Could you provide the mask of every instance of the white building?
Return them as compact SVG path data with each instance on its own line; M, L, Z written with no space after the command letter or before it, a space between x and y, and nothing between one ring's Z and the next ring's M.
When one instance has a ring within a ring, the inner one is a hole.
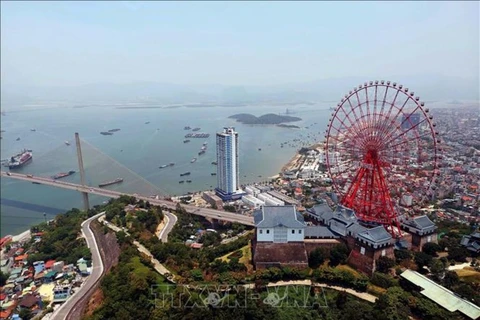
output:
M242 202L243 202L247 205L256 209L260 208L262 206L266 204L262 201L249 194L250 195L243 196L242 198Z
M238 151L238 134L233 127L226 127L223 131L216 134L217 167L217 185L216 192L224 201L234 199L236 194L240 193L239 180Z
M256 228L256 234L257 242L270 242L277 243L300 242L304 242L304 233L306 225L304 221L303 215L296 211L295 206L264 206L254 212L254 220Z
M412 206L413 202L413 196L410 194L404 194L401 199L401 204L408 207Z

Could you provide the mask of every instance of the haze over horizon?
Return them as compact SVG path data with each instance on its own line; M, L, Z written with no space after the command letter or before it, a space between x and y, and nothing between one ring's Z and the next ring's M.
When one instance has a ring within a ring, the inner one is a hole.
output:
M440 94L444 94L445 87L454 86L448 97L478 99L480 60L479 2L337 2L76 2L1 2L1 78L2 94L17 96L24 90L37 97L39 88L52 87L51 91L64 87L92 86L125 88L130 85L149 84L157 89L163 85L165 90L174 87L181 92L193 90L203 95L221 92L230 86L249 86L249 91L281 90L306 91L313 90L331 80L342 86L342 92L359 83L351 83L345 89L342 79L385 80L401 81L405 79L435 87ZM395 75L397 79L387 79L388 75ZM48 96L48 92L42 89L42 96ZM148 97L150 90L142 90Z

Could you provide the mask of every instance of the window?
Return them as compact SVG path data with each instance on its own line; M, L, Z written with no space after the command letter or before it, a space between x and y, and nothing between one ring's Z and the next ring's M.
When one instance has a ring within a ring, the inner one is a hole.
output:
M360 252L363 256L365 253L365 248L363 247L362 246Z
M294 234L295 232L292 228L291 232L292 231L291 233Z
M269 228L268 230L267 228L266 233L269 234L270 232Z
M263 234L263 230L261 228L259 231L260 234Z
M301 228L299 231L298 229L298 233L301 234L302 232Z
M386 251L384 248L381 253L382 256L385 256L386 255Z

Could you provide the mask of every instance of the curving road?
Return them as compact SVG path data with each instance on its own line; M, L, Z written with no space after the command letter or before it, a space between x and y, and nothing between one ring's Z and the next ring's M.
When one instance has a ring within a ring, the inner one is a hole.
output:
M49 178L11 172L0 171L2 177L38 183L40 184L82 192L113 198L117 198L126 193L124 193L101 188L90 187ZM207 208L202 208L190 205L181 205L185 210L190 213L208 218L231 222L235 222L250 226L254 226L253 217ZM138 199L148 201L152 204L174 210L177 204L170 201L158 199L152 199L151 197L134 194L125 194L130 196L134 196ZM169 218L176 220L176 218L169 216Z
M91 251L92 255L92 271L85 281L75 294L74 294L53 313L51 319L60 320L66 319L71 312L74 311L81 299L87 296L90 290L101 277L104 270L104 266L100 254L98 246L93 233L90 227L91 222L103 215L105 212L100 213L91 217L83 222L81 226L82 233L86 239L87 245Z

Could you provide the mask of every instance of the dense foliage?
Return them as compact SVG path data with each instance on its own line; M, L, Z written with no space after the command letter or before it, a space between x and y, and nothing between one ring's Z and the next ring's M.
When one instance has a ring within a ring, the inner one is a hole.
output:
M34 253L29 255L28 260L29 264L35 261L45 261L51 259L62 260L67 264L76 263L79 258L91 259L91 255L90 251L86 245L85 239L80 237L81 224L87 217L86 213L77 209L73 209L63 214L57 215L54 221L47 224L44 223L31 228L31 232L43 232L42 240L37 243L32 243L32 249Z
M164 279L155 271L150 266L150 262L142 258L134 246L128 241L122 238L121 252L118 265L113 268L110 273L105 276L101 282L101 288L104 298L102 305L87 319L150 319L155 306L155 295L152 294L151 289L162 284Z

